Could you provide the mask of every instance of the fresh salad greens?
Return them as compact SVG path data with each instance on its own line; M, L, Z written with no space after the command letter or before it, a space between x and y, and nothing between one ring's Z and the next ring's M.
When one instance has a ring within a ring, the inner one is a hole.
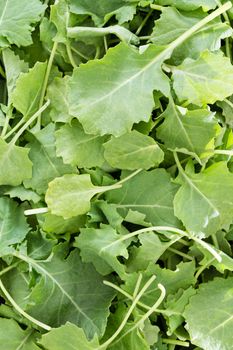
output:
M180 350L186 348L198 350L233 350L233 130L233 1L211 0L0 0L0 297L0 350Z

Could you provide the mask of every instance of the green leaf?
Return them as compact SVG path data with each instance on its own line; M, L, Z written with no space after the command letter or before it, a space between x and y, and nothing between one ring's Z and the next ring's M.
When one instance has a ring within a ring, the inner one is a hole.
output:
M8 100L8 105L9 105L11 101L11 97L14 90L15 89L17 80L20 74L20 73L24 73L28 71L28 63L27 63L20 59L18 55L17 55L11 50L7 48L2 51L3 60L5 68L6 78L7 82Z
M47 189L49 182L55 178L64 174L75 172L77 171L69 165L65 165L62 160L56 156L55 143L55 139L54 134L55 128L54 124L48 124L45 128L31 135L31 141L28 145L29 149L29 156L32 161L33 165L32 172L32 178L29 180L25 180L24 184L27 188L31 188L40 194L45 193Z
M52 23L56 26L57 32L56 36L55 36L54 40L61 43L66 43L67 39L67 30L69 19L69 10L68 5L66 0L59 0L58 2L51 6L50 19Z
M196 234L204 232L206 236L216 233L218 230L223 228L227 230L232 222L233 212L233 203L231 199L233 195L233 174L230 173L225 162L219 162L210 166L202 172L197 174L192 172L187 173L181 170L181 176L180 178L182 185L175 196L174 203L174 207L175 215L182 221L186 228L188 230Z
M136 9L134 4L128 4L123 0L96 0L93 4L93 0L69 0L70 4L70 11L79 15L83 15L86 14L91 16L94 22L98 26L103 26L112 16L116 16L116 18L120 24L132 20L134 14Z
M152 45L147 48L142 54L122 43L109 50L103 59L91 61L74 70L73 75L69 83L70 87L69 95L70 107L70 113L79 119L86 133L103 135L108 134L119 136L131 130L133 123L137 123L140 121L148 121L154 104L153 94L153 90L160 90L167 96L169 92L169 81L165 74L161 71L161 65L164 59L163 49Z
M116 207L117 207L122 216L126 216L129 210L135 210L146 215L146 221L154 225L164 225L175 226L179 225L178 220L175 218L173 210L173 202L174 196L178 188L174 183L172 183L169 174L163 169L156 169L149 172L143 171L125 183L120 189L109 192L106 196L107 200L112 203L116 203Z
M0 138L0 168L5 170L0 172L0 185L6 185L17 186L21 184L25 179L30 179L32 175L32 163L28 157L29 151L27 148L19 147L11 143L7 144L4 140Z
M18 198L22 201L31 201L35 203L38 203L40 200L40 196L33 191L28 189L26 189L22 186L17 186L19 187L13 187L5 192L6 195L7 193L10 197L11 198Z
M62 177L56 178L52 181L49 184L45 199L49 209L51 213L56 215L61 216L65 219L84 214L89 211L90 207L90 201L92 197L98 193L102 193L115 187L113 186L94 186L91 181L90 175L86 174L76 175L67 174Z
M72 118L69 113L68 96L67 97L68 84L70 77L68 76L63 77L65 78L56 77L48 87L47 92L47 97L50 101L50 107L49 105L51 119L55 122L61 122L66 123L70 122Z
M216 18L201 29L195 33L180 46L176 48L172 56L173 60L177 63L181 63L186 57L197 59L201 52L207 49L214 51L218 50L221 46L221 40L232 35L232 28L228 25L222 22L220 18ZM164 7L160 19L155 21L155 25L151 37L150 41L157 45L167 45L176 39L186 31L206 16L202 12L190 13L181 13L173 7Z
M214 350L219 349L226 350L232 348L233 338L232 330L233 320L232 316L233 310L232 304L233 296L233 281L232 277L227 278L229 279L217 278L210 282L201 285L196 295L191 298L188 306L186 307L184 315L187 324L186 327L190 335L192 343L200 347L204 350Z
M105 151L104 156L107 161L111 166L116 168L132 170L141 168L144 169L148 169L154 166L158 166L163 160L163 152L156 143L153 138L142 134L134 130L131 132L123 135L117 138L112 137L111 140L104 144Z
M216 8L217 4L215 0L188 0L190 1L182 0L158 0L154 1L158 4L163 5L170 5L182 10L187 11L192 11L201 7L206 12L212 9Z
M39 350L40 348L36 345L35 341L39 334L34 334L34 332L30 329L23 330L18 324L18 323L11 319L0 318L0 343L5 345L4 346L4 350L17 350L15 349L24 350Z
M56 247L52 259L47 262L42 262L30 259L32 265L41 275L41 279L32 290L28 303L27 312L34 317L53 327L57 327L69 321L83 328L88 338L92 338L95 334L102 335L104 332L109 311L110 302L114 296L114 292L108 287L103 284L102 277L99 275L91 264L83 264L80 259L77 250L73 251L65 260L66 253L66 245L63 244Z
M20 112L27 118L33 115L39 108L42 87L44 80L47 64L42 62L38 62L26 73L21 73L18 79L17 78L16 86L12 95L12 102L15 108Z
M60 234L69 233L77 233L80 229L81 226L82 228L85 224L86 218L85 216L76 216L72 218L65 220L61 217L59 216L53 215L50 213L46 213L44 216L44 220L43 225L42 227L45 232L52 233Z
M103 275L106 275L114 271L118 273L119 276L125 276L125 269L124 265L119 262L118 257L121 256L127 259L128 257L128 253L127 248L130 243L130 240L119 242L118 241L122 236L118 234L115 230L108 225L102 225L101 229L87 228L81 229L81 233L76 239L76 245L80 250L80 254L84 262L91 262L95 267L97 271Z
M63 126L57 131L55 135L56 139L57 156L62 157L64 163L73 165L81 168L85 167L89 168L97 166L102 166L105 160L104 159L103 152L104 154L103 143L107 140L107 136L101 137L94 135L86 134L80 124L77 120L73 120L71 125L67 124Z
M162 116L166 119L157 129L157 135L164 143L166 147L175 150L184 150L193 155L197 155L200 157L206 148L210 149L209 142L216 136L217 126L217 122L214 118L214 114L206 109L188 110L175 105L172 99Z
M40 16L46 7L38 0L32 0L29 2L26 0L20 0L20 2L15 0L0 0L0 11L1 15L0 28L0 47L6 47L15 44L18 46L26 46L32 44L31 33L34 28L30 25L40 20Z
M29 230L26 220L23 213L23 208L18 206L14 201L3 196L0 200L0 255L5 254L8 250L9 246L22 242L26 236Z
M56 329L52 329L49 333L43 335L39 343L47 350L71 350L75 349L86 350L96 349L99 344L96 336L92 341L88 341L82 328L80 328L75 325L71 323L67 322L65 325L60 327Z
M182 64L176 67L172 68L174 81L173 86L176 93L180 101L187 101L187 103L192 103L201 106L208 104L208 103L213 104L218 100L222 100L228 96L232 95L233 91L232 78L233 80L233 67L230 62L229 58L223 56L222 52L215 53L211 53L208 51L204 51L197 60L193 60L187 57Z

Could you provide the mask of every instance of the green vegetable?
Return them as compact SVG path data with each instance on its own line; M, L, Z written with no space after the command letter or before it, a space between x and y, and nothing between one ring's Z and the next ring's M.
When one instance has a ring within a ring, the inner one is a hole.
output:
M178 350L184 348L210 350L233 350L232 324L233 220L233 79L232 2L212 0L21 0L0 0L0 345L5 350L124 350Z

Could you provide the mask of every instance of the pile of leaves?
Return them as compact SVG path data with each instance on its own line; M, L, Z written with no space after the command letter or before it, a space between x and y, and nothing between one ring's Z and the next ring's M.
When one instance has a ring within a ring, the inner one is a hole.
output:
M177 350L182 349L233 350L233 259L232 255L233 227L233 102L232 29L233 11L231 2L212 0L62 0L55 1L24 0L0 0L0 103L0 350L105 350Z

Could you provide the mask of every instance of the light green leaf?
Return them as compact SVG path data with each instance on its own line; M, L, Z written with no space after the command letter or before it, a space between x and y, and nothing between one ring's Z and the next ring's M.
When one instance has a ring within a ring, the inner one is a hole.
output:
M113 34L117 36L120 40L128 44L130 43L135 45L139 44L140 41L138 37L130 31L124 27L117 25L112 25L114 26L103 27L105 28L85 27L80 26L76 27L72 27L68 28L68 36L77 40L81 40L84 41L89 38L102 37L106 35Z
M86 174L77 175L67 174L62 177L55 178L54 180L50 182L46 195L45 199L49 209L51 213L56 215L61 216L65 219L84 214L89 211L90 207L90 201L92 197L98 193L102 193L111 189L114 189L114 185L112 186L94 186L91 181L90 175Z
M109 202L116 203L116 206L123 217L126 216L129 210L135 210L146 215L146 221L154 225L166 225L178 227L179 223L174 215L173 208L173 202L174 196L178 188L174 183L172 183L169 174L163 169L156 169L149 172L143 171L125 183L120 189L112 191L106 194L106 197Z
M47 97L50 101L50 107L49 105L51 119L55 122L61 122L66 123L70 122L72 118L69 113L68 96L67 97L68 89L68 84L70 77L68 76L63 77L65 78L56 77L48 87L47 92Z
M23 330L18 324L18 323L11 319L1 318L0 319L0 343L4 346L4 350L17 350L15 349L24 350L37 350L41 349L36 345L36 338L40 335L38 334L40 333L36 334L30 329Z
M88 350L95 349L99 345L97 337L90 341L88 341L82 328L80 328L75 325L71 323L67 322L65 325L60 327L56 329L52 329L49 333L43 335L41 341L40 339L40 344L47 350L75 350L73 349L80 350Z
M27 312L34 317L53 327L58 327L68 321L74 323L83 329L88 338L93 338L95 334L103 335L105 329L111 301L115 294L111 289L103 284L102 277L99 275L91 264L83 264L80 259L77 250L72 251L70 255L65 259L67 254L66 245L56 246L52 259L46 262L42 262L30 259L32 266L41 275L41 279L34 287L28 301Z
M141 168L148 169L152 167L157 166L162 162L164 157L163 152L156 143L153 138L142 134L134 130L131 132L123 135L117 138L112 137L111 140L104 144L105 151L104 156L108 163L113 167L121 169L125 169L132 170Z
M62 160L56 156L55 143L55 139L54 134L55 128L54 124L48 124L45 128L31 135L32 141L27 145L30 149L29 156L33 163L32 174L32 178L29 180L25 180L24 183L25 187L31 188L40 194L45 193L47 189L49 182L55 178L64 174L75 172L77 171L69 165L65 165Z
M215 9L217 6L216 0L171 0L156 0L155 2L156 4L165 5L170 5L182 10L187 11L192 11L201 7L206 12L212 9Z
M182 186L175 195L174 206L175 215L182 221L187 230L197 234L201 232L204 232L206 236L213 234L220 229L228 229L232 222L233 214L233 174L229 172L226 162L219 162L210 166L202 172L197 174L193 172L189 171L189 173L185 172L180 167L181 175L179 178L182 184Z
M53 215L50 213L46 213L44 216L44 221L42 227L45 232L52 233L60 234L71 233L77 233L80 229L80 227L84 227L86 219L85 216L78 216L65 220L61 217L59 216Z
M75 69L72 77L69 83L70 87L69 95L70 107L70 112L73 116L77 117L83 126L86 133L103 135L108 134L119 136L131 130L133 124L142 121L148 121L154 104L153 94L153 90L160 90L167 96L170 90L168 77L161 71L161 65L164 59L163 48L151 45L142 54L123 43L122 43L108 50L103 59L91 61Z
M201 52L207 49L214 51L218 50L221 46L221 40L232 35L232 28L228 25L222 22L220 18L216 18L201 29L195 33L180 46L176 48L172 56L173 60L177 63L181 63L186 57L197 59ZM200 12L193 13L188 12L187 14L181 13L173 7L164 7L160 19L155 21L155 25L151 37L150 41L157 45L167 45L176 39L186 31L206 16Z
M213 104L218 100L222 100L228 96L232 95L233 91L232 78L233 80L233 67L230 62L229 58L223 56L222 51L215 54L208 51L204 51L197 60L193 60L187 57L182 64L172 69L173 71L174 89L180 101L185 101L201 106L208 104L208 103Z
M42 87L46 71L47 63L37 62L34 67L30 69L28 73L21 73L18 79L17 78L16 86L12 95L12 102L15 108L25 116L23 117L29 117L33 115L39 108L39 104L40 100Z
M95 0L95 3L91 0L69 0L71 12L81 15L86 14L91 16L94 22L98 26L102 26L114 15L120 24L132 20L133 16L136 12L136 8L135 4L128 4L123 0Z
M18 198L22 201L33 201L34 203L38 203L40 200L40 196L33 191L28 189L26 189L22 186L17 186L19 187L13 187L5 192L5 194L7 194L12 198Z
M28 63L27 63L22 60L11 50L7 48L2 51L3 60L5 68L6 78L7 82L8 100L8 105L9 105L11 101L11 97L16 85L17 80L20 74L20 73L24 73L27 72L28 68Z
M227 279L217 278L212 281L201 285L196 295L191 298L189 304L185 310L184 316L187 323L186 327L190 335L192 344L199 346L204 350L214 350L219 349L224 350L228 350L232 349L233 339L232 327L233 325L233 281L232 277L228 277Z
M79 167L80 168L86 167L89 168L97 166L102 166L105 160L103 154L104 152L103 143L107 140L108 136L101 137L94 135L86 134L80 124L77 120L73 120L71 125L67 124L63 126L57 131L55 135L56 139L57 156L62 157L64 163Z
M7 144L4 140L0 138L0 168L5 170L0 172L0 185L6 185L17 186L21 184L25 179L30 179L32 175L32 163L29 159L28 155L29 151L27 148L19 147L11 143Z
M58 2L51 6L50 17L51 22L56 26L57 32L56 36L55 36L54 40L61 43L66 43L67 39L67 30L69 19L69 10L68 5L66 0L59 0Z
M222 110L222 114L224 115L226 122L232 129L233 127L233 96L231 96L231 97L222 101L218 101L217 104Z
M217 120L214 119L214 114L208 110L202 109L192 110L190 111L175 105L172 98L166 110L162 115L165 119L163 123L157 129L157 135L164 143L166 147L174 150L178 149L180 150L184 149L192 154L200 156L204 152L206 148L211 149L208 145L211 140L216 136L217 130Z
M0 11L1 15L0 22L0 47L6 47L15 44L18 46L26 46L32 44L31 33L34 28L30 25L40 20L40 16L46 7L38 0L22 0L18 1L12 0L0 0Z
M91 262L95 267L97 271L103 275L106 275L114 271L118 273L121 277L125 275L125 269L124 265L119 262L118 257L121 256L127 259L128 257L128 253L127 248L130 243L130 240L119 242L118 241L121 237L111 226L107 225L102 225L101 229L87 228L81 229L81 233L76 239L76 245L80 250L80 254L84 262Z
M0 200L0 254L3 254L8 251L8 247L14 244L22 242L26 236L29 230L25 217L23 213L23 208L18 206L14 201L3 196Z

